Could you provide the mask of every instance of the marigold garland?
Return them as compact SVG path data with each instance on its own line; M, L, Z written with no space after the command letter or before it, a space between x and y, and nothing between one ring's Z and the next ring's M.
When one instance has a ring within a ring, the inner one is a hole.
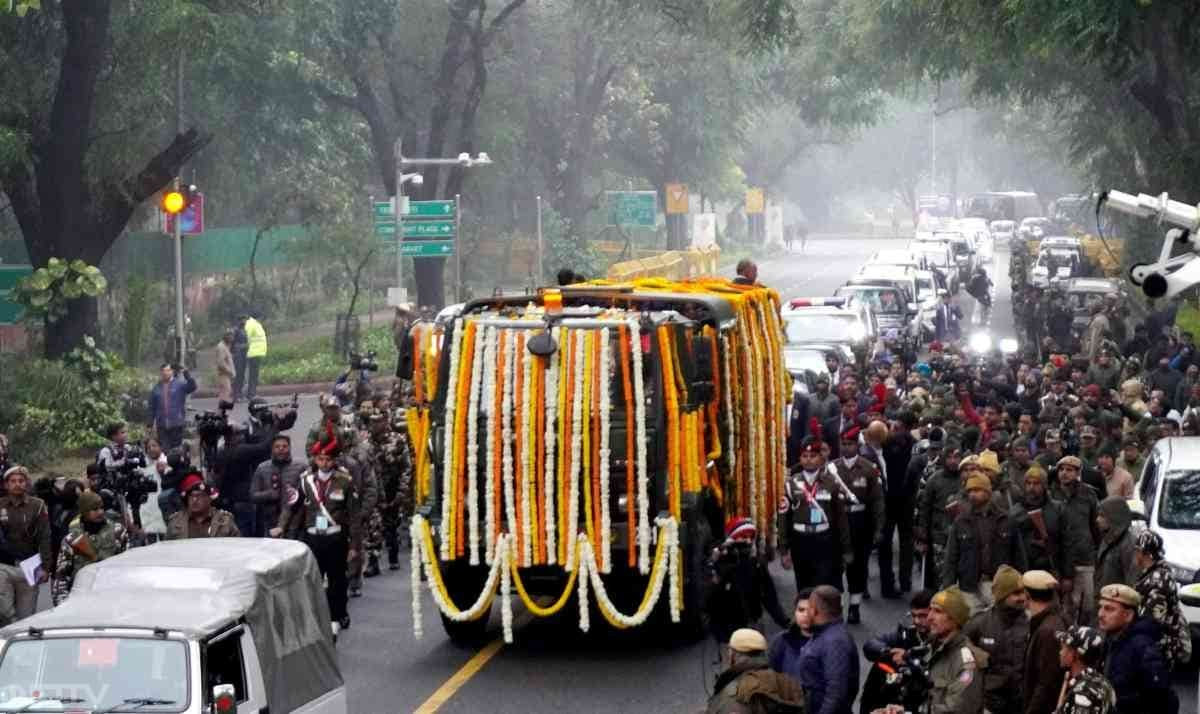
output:
M485 449L485 504L485 561L490 565L493 561L495 544L499 529L497 520L499 516L497 504L501 488L498 483L499 479L499 468L496 456L496 447L499 437L498 419L499 415L495 393L497 370L498 330L490 325L485 332L483 362L484 375L480 398L487 400L487 425Z
M544 463L545 495L545 532L546 562L551 565L557 564L557 518L556 497L557 471L554 458L557 442L559 405L559 360L551 357L544 392L545 414L545 456ZM560 335L559 328L555 327L551 336L558 342Z
M626 427L625 461L626 479L625 487L626 507L626 536L628 565L632 570L637 564L636 532L637 504L635 488L635 413L630 372L631 353L628 324L621 324L618 329L619 351L619 360L622 376L622 389Z
M466 449L467 464L466 468L469 539L468 549L470 565L479 565L479 543L480 537L478 479L478 411L481 392L486 396L487 392L482 392L481 378L484 367L483 357L486 351L487 335L485 330L483 339L473 339L474 345L466 422L466 430L467 434Z

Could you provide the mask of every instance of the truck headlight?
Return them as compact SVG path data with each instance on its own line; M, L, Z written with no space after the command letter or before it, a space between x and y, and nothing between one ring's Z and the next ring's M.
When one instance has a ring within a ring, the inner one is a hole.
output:
M1018 341L1013 338L1002 338L999 343L999 347L1002 353L1008 355L1015 354L1018 350Z
M987 333L977 332L972 335L969 339L969 346L972 351L978 353L984 353L990 350L992 346L992 339Z

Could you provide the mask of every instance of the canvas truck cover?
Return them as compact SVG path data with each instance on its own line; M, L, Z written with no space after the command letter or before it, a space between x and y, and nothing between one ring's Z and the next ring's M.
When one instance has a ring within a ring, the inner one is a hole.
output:
M0 629L0 637L10 639L34 628L41 630L102 627L121 628L157 628L181 632L192 638L203 638L244 619L251 626L272 710L287 712L343 684L332 639L328 609L317 564L308 547L296 541L242 538L214 538L171 541L129 550L113 558L83 568L77 576L70 596L62 605Z

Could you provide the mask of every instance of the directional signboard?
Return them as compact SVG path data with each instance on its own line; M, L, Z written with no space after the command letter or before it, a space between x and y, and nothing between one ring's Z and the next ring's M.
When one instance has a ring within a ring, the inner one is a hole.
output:
M454 236L455 230L455 224L453 220L439 221L425 221L419 222L406 219L403 223L403 238L450 238Z
M435 257L448 256L454 254L454 243L450 240L425 240L423 241L406 241L400 244L401 254L405 256L416 257Z
M657 220L657 195L655 191L607 191L606 196L608 208L608 225L613 226L644 228L655 228Z
M391 201L377 201L373 203L374 228L376 236L380 238L391 238L395 236L396 232L396 222L393 205Z
M455 202L452 200L436 200L434 201L411 201L409 204L409 211L405 215L405 219L422 217L452 219L455 217Z

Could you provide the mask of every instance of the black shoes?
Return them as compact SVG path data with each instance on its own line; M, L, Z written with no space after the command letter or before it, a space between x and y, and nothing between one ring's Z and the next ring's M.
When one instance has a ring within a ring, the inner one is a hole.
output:
M368 564L363 574L366 579L380 575L379 558L373 555L369 557Z
M861 624L860 605L851 604L849 607L849 611L847 619L847 623L853 625Z
M350 617L346 614L338 623L341 630L345 630L350 628L351 624Z

